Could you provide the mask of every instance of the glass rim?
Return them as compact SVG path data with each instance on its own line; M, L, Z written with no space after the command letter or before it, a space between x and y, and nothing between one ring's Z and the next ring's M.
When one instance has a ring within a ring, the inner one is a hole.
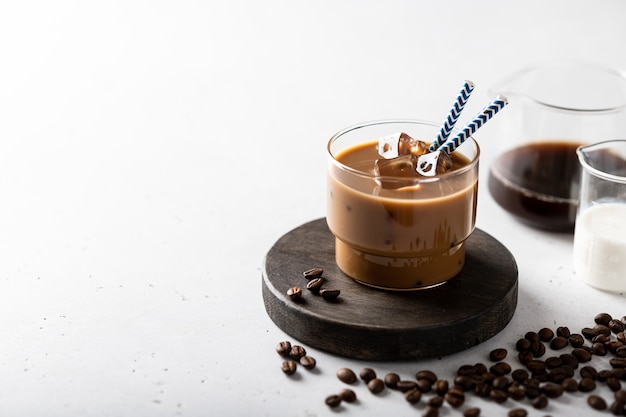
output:
M585 157L585 152L592 148L601 148L612 143L618 143L626 145L626 139L611 139L587 145L579 146L576 151L581 166L589 173L599 178L622 184L626 184L626 176L622 176L608 173L597 168L596 168L588 163Z
M337 166L347 172L360 177L374 180L385 181L391 181L406 180L406 177L392 176L386 175L382 176L352 168L337 160L335 156L331 150L331 146L342 136L350 132L367 127L390 124L403 124L429 126L439 128L441 124L430 121L418 119L381 119L358 123L343 129L335 133L330 139L327 144L327 149L328 155ZM476 151L475 155L468 164L458 169L431 177L420 177L413 179L411 187L423 183L439 182L448 178L459 176L473 169L478 163L480 155L480 146L473 136L469 136L466 140L460 147L469 142L473 143ZM458 133L461 129L453 128L451 135Z

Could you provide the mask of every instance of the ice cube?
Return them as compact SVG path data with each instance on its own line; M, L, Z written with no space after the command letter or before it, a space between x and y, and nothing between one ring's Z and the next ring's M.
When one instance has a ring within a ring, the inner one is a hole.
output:
M402 155L411 154L416 155L420 155L428 152L428 147L426 143L415 139L403 132L400 132L381 137L378 142L378 151L379 155L386 159L392 159Z
M414 179L418 177L416 172L417 160L417 156L411 154L407 154L391 159L377 159L375 162L374 172L377 177L384 177L376 180L381 187L390 189L404 187L412 184ZM396 178L398 179L390 179L390 177Z
M418 163L417 161L416 171L423 176L433 176L447 172L452 166L452 161L450 157L446 152L439 151L429 152L418 157Z

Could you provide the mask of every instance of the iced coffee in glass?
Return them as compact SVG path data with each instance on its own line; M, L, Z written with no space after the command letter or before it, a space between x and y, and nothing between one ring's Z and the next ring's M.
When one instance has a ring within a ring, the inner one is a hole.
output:
M471 137L439 161L436 166L421 168L435 170L423 175L415 172L417 158L415 148L429 144L437 134L440 124L415 120L390 120L365 123L348 128L335 134L328 143L329 162L328 167L327 223L335 238L335 256L337 264L344 273L361 283L380 288L398 290L424 289L442 284L456 276L464 266L466 241L474 229L477 199L479 147ZM382 157L381 137L400 137L400 155L396 158L386 159Z

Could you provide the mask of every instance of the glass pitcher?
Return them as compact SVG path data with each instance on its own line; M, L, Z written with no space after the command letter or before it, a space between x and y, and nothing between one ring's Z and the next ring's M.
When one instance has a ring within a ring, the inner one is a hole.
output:
M495 125L497 140L500 145L499 154L490 168L488 186L491 195L500 206L524 223L544 230L572 232L575 223L579 192L580 167L575 150L583 145L626 136L626 73L594 63L578 61L560 61L531 66L514 74L492 88L490 94L502 94L509 99L508 109L500 116Z

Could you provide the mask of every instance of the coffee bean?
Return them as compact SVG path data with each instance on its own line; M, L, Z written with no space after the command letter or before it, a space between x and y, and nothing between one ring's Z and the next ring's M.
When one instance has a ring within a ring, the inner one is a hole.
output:
M527 351L523 352L519 352L518 354L518 358L520 362L520 363L525 364L534 359L532 354L530 351Z
M368 381L367 386L370 392L377 394L383 391L385 387L385 383L381 379L377 378L375 378Z
M552 329L546 327L541 329L538 331L539 339L543 342L550 342L554 336L555 335Z
M574 348L583 346L585 342L584 337L580 334L571 334L568 339L568 341L573 348L574 346Z
M595 355L600 356L604 356L607 354L607 350L606 346L602 343L593 343L591 349L592 347L592 354Z
M434 407L426 407L423 412L421 416L424 417L438 417L439 415L439 409Z
M373 379L377 376L375 371L371 368L364 368L359 374L360 377L364 382L368 383L369 381Z
M411 404L417 404L420 400L422 396L422 394L419 390L415 389L409 391L405 393L405 399Z
M611 358L609 362L612 367L615 368L626 368L626 358Z
M577 358L573 355L570 353L564 353L566 354L562 354L558 357L563 361L564 366L565 365L571 366L574 369L578 368L579 362Z
M502 348L498 348L493 350L489 353L489 359L494 362L499 362L506 358L507 354L508 353L506 349Z
M455 387L451 387L445 395L444 398L450 405L451 407L456 408L460 407L464 403L465 397L463 391Z
M555 398L559 397L563 394L564 390L562 386L560 384L552 383L547 383L540 387L541 392L550 398Z
M573 378L565 378L561 383L562 388L563 387L564 391L570 392L574 392L578 391L578 387L579 385L577 381Z
M623 344L626 344L626 332L624 331L617 333L616 336L617 341Z
M532 342L535 341L539 341L539 337L538 333L533 331L530 331L525 334L524 338Z
M570 335L570 330L568 327L564 326L560 327L559 326L556 330L556 336L558 337L562 337L567 339Z
M472 378L468 376L464 375L461 375L454 378L454 386L455 386L464 391L468 391L472 390L475 386L475 380Z
M510 373L511 371L511 367L508 363L504 362L498 362L489 368L490 372L497 376L502 375L506 375Z
M609 409L613 415L620 416L625 415L626 413L626 403L619 401L616 400L610 405Z
M550 341L550 348L554 350L559 350L565 348L568 344L568 339L564 337L560 336L558 336Z
M516 343L516 348L518 352L524 352L529 350L532 342L527 339L523 338L524 339L519 339Z
M306 355L306 351L305 348L299 345L293 345L290 351L289 356L294 359L299 361L302 357Z
M432 385L433 385L430 380L424 379L421 379L417 380L417 389L421 391L423 393L427 393L431 391L432 389Z
M610 342L610 336L608 336L603 334L599 334L592 338L592 343L600 343L605 344Z
M607 404L605 400L601 397L597 395L591 394L587 399L588 404L593 408L597 410L604 410L607 408Z
M617 401L620 401L626 403L626 390L622 390L620 389L614 393L614 396Z
M608 379L613 377L611 370L605 369L603 370L598 371L598 379L596 380L603 382L607 381Z
M311 269L304 271L303 274L304 278L309 279L313 279L321 277L323 273L324 272L322 268L311 268Z
M291 343L288 341L282 341L277 344L276 349L277 353L281 356L285 357L289 356L289 354L291 350Z
M580 369L580 376L584 378L590 378L594 380L598 380L598 372L594 367L590 366L585 366Z
M623 358L626 357L626 345L624 345L617 347L615 350L615 354L618 356Z
M346 388L339 392L338 396L339 396L341 400L347 402L347 403L351 403L355 402L357 398L356 394L353 390L349 389Z
M424 379L428 380L431 384L434 384L438 379L437 375L432 371L428 370L422 370L417 372L415 376L416 380Z
M389 373L385 376L384 380L385 384L388 388L395 389L396 389L397 384L400 380L400 376L398 374L394 373Z
M556 368L562 366L563 362L561 358L560 357L552 356L553 357L546 358L545 361L547 368L550 369Z
M331 301L337 299L340 294L340 290L336 289L320 289L319 294L326 300L327 300Z
M590 392L596 389L596 383L593 379L589 378L582 378L579 383L579 391L582 392Z
M281 368L284 373L288 375L292 375L296 372L297 368L297 365L295 361L287 360L282 362Z
M343 382L347 384L352 384L356 382L357 380L356 374L350 369L348 368L340 368L337 372L336 374L338 379Z
M507 415L509 417L527 417L528 413L525 409L521 408L517 408L509 411Z
M449 388L449 384L447 380L437 380L435 384L434 385L436 394L440 396L443 396L447 392Z
M321 277L317 277L319 278L314 278L310 280L307 284L306 288L310 291L315 292L319 292L323 285L325 281L325 279Z
M478 375L488 372L487 366L483 363L477 363L474 365L475 373Z
M299 359L299 363L306 369L310 370L315 368L316 366L316 361L313 357L307 356L305 355Z
M441 396L434 396L429 399L427 403L427 406L438 408L440 408L443 404L444 398Z
M508 391L509 396L514 400L519 401L523 400L526 396L526 391L523 387L517 386L510 386L507 391Z
M490 391L489 398L493 401L497 403L505 403L508 398L508 392L500 389L495 389L495 388Z
M582 348L576 348L572 350L572 354L578 359L579 363L583 363L588 362L591 360L591 356L592 356L590 352Z
M533 399L531 403L534 408L537 409L541 409L546 408L549 402L548 397L545 395L541 395Z
M401 380L396 383L396 388L400 391L405 393L411 390L416 390L417 388L417 382L408 380Z
M481 409L477 407L471 407L473 408L469 408L463 411L463 417L479 417L480 415Z
M287 290L287 295L291 300L296 301L300 300L302 296L302 289L299 287L292 287Z
M587 339L590 340L598 334L597 331L591 328L587 327L586 327L581 330L582 335Z
M594 323L602 325L606 325L613 319L611 315L607 313L598 313L594 318Z
M341 403L342 401L339 395L331 395L327 397L326 397L325 401L326 405L327 405L332 408L338 407Z
M545 371L547 367L545 362L537 359L531 361L526 364L527 368L533 373L537 373L545 372Z
M611 391L616 392L620 390L622 386L621 383L618 378L612 377L611 377L606 380L607 387L608 386Z
M515 381L522 382L529 378L529 374L526 370L522 369L515 369L511 374L511 376Z
M625 324L618 320L611 320L607 325L611 331L615 334L622 332L625 330Z
M612 334L611 330L608 326L599 324L597 324L593 329L596 333L597 334L601 334L606 336L610 336Z
M540 340L536 340L531 343L531 345L530 350L535 358L540 357L541 357L545 354L546 350L545 346Z
M489 397L492 388L488 383L484 381L481 381L475 384L474 393L480 397L485 398Z
M550 381L556 383L560 383L569 376L568 373L564 367L558 367L550 370L548 374L548 381Z

